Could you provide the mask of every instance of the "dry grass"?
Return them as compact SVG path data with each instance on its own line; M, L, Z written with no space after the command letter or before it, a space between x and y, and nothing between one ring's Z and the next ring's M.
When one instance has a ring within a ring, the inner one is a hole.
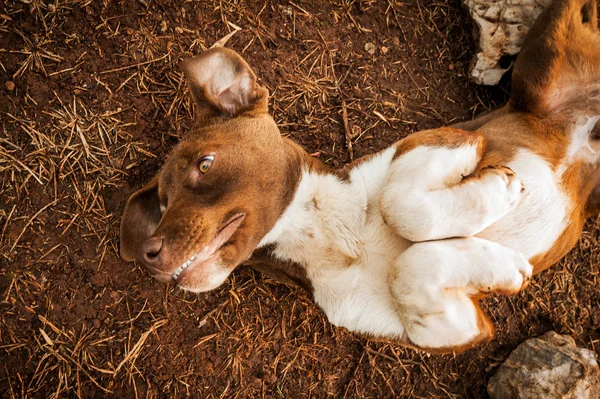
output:
M597 349L600 324L598 283L598 222L589 223L580 243L567 260L533 282L533 287L517 298L492 298L486 304L499 329L497 341L464 355L432 357L392 345L372 342L330 325L304 292L276 284L246 269L236 272L226 286L209 295L188 295L152 281L143 271L118 259L117 227L124 200L159 168L165 155L192 123L193 107L177 64L181 58L201 52L222 39L246 56L272 94L271 109L283 133L303 144L315 156L334 166L380 149L413 131L468 118L507 99L504 89L485 90L469 86L465 76L472 46L470 27L458 2L342 0L318 4L305 1L252 2L248 0L176 1L8 0L0 5L0 310L3 316L0 322L0 395L8 397L156 397L161 396L230 397L483 397L486 378L508 351L525 338L553 328L576 336L580 344Z

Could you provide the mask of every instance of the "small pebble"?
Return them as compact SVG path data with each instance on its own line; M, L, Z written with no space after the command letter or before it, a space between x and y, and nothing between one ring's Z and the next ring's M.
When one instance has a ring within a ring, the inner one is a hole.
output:
M365 52L366 50L369 54L374 55L376 51L376 46L372 43L369 42L365 44Z
M48 4L47 7L48 12L53 13L56 11L56 8L54 4Z
M12 91L15 89L15 86L14 82L10 81L6 81L5 86L7 90Z
M381 52L383 55L387 54L389 50L388 47L384 46L381 47Z

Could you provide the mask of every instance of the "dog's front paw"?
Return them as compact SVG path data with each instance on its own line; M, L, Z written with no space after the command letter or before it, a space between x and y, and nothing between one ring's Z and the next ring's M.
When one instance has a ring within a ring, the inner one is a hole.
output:
M432 313L405 315L406 331L411 343L420 348L435 353L444 353L461 352L478 344L489 341L494 335L494 329L492 324L489 320L468 297L450 297L445 299L445 308Z
M474 178L479 179L481 183L485 185L488 194L481 199L485 202L482 207L492 218L497 220L502 217L507 213L516 208L520 201L525 189L523 184L513 170L506 166L489 166L482 169L478 174L474 175Z
M506 196L509 207L514 208L518 204L523 192L524 192L525 188L523 184L518 177L514 171L510 168L506 166L489 167L488 169L489 173L496 174L504 181L506 189Z
M485 294L489 294L493 293L507 295L518 293L528 285L533 273L533 268L531 265L520 252L515 252L511 259L498 265L494 271L493 280L487 285L480 287L480 291Z

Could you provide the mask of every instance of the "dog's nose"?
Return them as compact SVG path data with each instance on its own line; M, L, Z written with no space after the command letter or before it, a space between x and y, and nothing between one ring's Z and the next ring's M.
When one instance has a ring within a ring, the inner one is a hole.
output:
M163 237L151 237L144 242L141 248L141 254L140 252L142 262L149 266L154 267L159 267L162 261L161 251L163 247Z

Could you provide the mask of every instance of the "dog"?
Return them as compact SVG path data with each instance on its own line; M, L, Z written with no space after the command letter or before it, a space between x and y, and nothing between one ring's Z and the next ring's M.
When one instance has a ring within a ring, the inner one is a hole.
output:
M592 135L600 114L600 37L595 0L556 0L539 17L527 37L514 66L511 98L505 107L467 123L415 133L379 153L364 157L340 170L330 169L289 139L282 137L268 110L268 91L259 85L250 66L234 51L217 47L181 63L197 112L195 126L170 153L161 171L127 201L121 224L121 257L127 261L138 260L158 279L193 292L207 292L220 286L238 265L245 263L278 280L306 288L333 324L366 336L435 353L460 352L493 338L494 327L478 305L479 299L492 293L513 294L524 288L532 274L541 272L562 258L578 241L585 219L600 212L600 141Z

